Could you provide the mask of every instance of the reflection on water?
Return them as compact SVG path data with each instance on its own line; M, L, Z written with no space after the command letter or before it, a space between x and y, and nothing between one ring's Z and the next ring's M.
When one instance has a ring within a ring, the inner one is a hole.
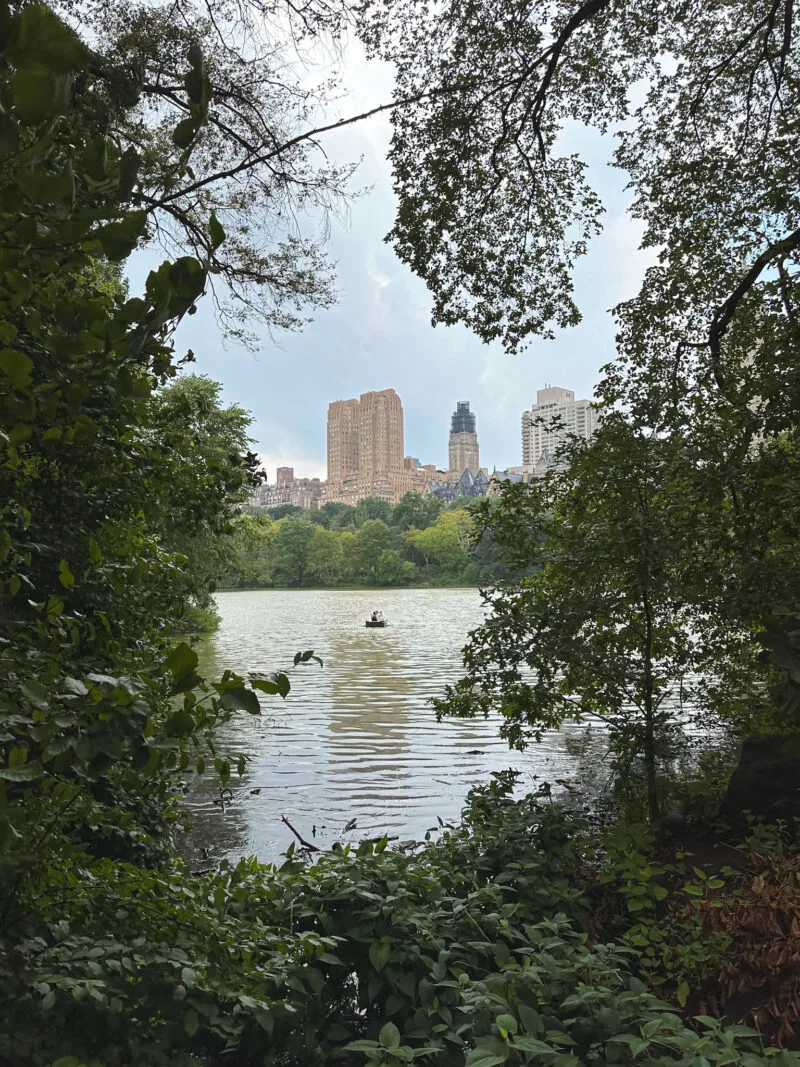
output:
M223 670L265 672L288 668L296 651L313 648L324 660L324 669L313 663L288 670L293 688L286 701L262 695L262 718L240 714L219 739L219 750L249 756L246 776L232 781L233 802L222 811L219 803L219 783L208 776L192 784L187 800L194 824L183 851L196 864L202 848L211 848L213 857L253 854L266 861L275 858L293 839L280 817L285 814L303 835L324 847L336 840L354 840L387 832L405 838L422 836L440 815L446 821L457 816L469 787L486 779L491 771L513 766L529 777L551 779L568 774L571 762L557 733L525 753L510 753L491 720L436 722L428 701L461 673L460 652L469 631L481 622L484 609L475 589L378 591L270 591L223 593L216 596L222 621L219 631L199 646L201 668L207 677L219 677ZM386 629L366 629L363 619L378 605L390 621ZM345 834L344 827L355 818L358 826Z

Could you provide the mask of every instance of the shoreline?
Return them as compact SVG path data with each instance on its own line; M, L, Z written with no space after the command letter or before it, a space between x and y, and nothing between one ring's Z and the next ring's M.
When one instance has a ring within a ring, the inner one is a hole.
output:
M457 584L451 585L427 584L425 585L391 586L338 585L334 586L315 585L303 586L252 586L220 587L214 590L213 596L217 593L260 592L312 592L316 591L335 592L351 592L355 591L372 592L407 592L437 590L471 589L477 591L486 586Z

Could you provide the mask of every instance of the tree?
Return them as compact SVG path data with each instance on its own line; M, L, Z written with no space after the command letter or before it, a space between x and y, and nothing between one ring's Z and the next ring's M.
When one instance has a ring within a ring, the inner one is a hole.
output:
M471 516L465 510L442 511L433 525L421 530L412 527L407 530L405 536L406 543L421 556L426 565L434 560L447 574L456 575L467 564L472 522Z
M355 507L354 514L355 526L360 529L368 520L379 520L386 525L388 525L391 517L391 506L387 501L377 498L370 497L359 501Z
M559 0L553 5L526 3L509 8L501 21L491 0L477 0L466 19L457 0L435 5L368 4L362 35L372 53L395 64L396 79L391 156L399 207L390 237L398 254L425 280L434 297L434 321L467 323L485 340L501 339L509 350L580 318L572 296L572 268L599 227L603 205L586 180L585 159L560 154L559 134L574 120L604 132L614 123L620 131L613 162L627 174L634 194L632 213L645 223L644 246L660 248L659 263L648 271L640 294L620 309L622 351L638 366L663 365L666 390L668 368L695 365L728 401L734 400L737 367L754 308L758 310L765 350L751 353L756 369L769 373L779 352L780 374L791 373L789 335L797 318L800 192L790 176L800 149L798 124L797 27L791 0L776 0L766 9L747 0L707 0L693 8L645 0L632 12L606 0ZM635 82L648 85L642 106L633 103Z
M377 562L376 571L376 580L379 585L395 586L407 584L413 580L416 572L416 568L413 563L402 559L401 555L395 550L388 549L381 552Z
M340 537L334 532L317 526L309 543L308 550L308 574L311 579L323 585L336 585L341 579L344 561L343 550Z
M0 5L0 271L0 775L0 1057L28 1066L76 1056L142 1063L184 1058L184 1050L166 1049L145 1018L163 1016L146 971L193 957L182 952L177 913L142 937L143 894L149 894L152 915L170 912L163 892L173 869L172 832L181 819L177 801L186 774L212 767L223 781L231 775L231 759L211 741L216 728L238 710L260 713L258 694L288 693L287 676L247 681L230 671L214 684L199 677L197 653L186 644L167 639L187 591L181 560L163 545L166 522L177 537L188 531L162 509L202 510L209 529L227 520L230 503L221 486L246 483L245 465L200 458L205 477L196 484L181 449L167 449L149 431L156 411L181 447L191 438L183 411L161 409L152 394L177 373L171 335L205 289L210 263L185 254L149 273L142 294L129 299L116 268L145 237L146 218L131 207L142 157L134 147L122 147L117 130L142 95L133 71L128 84L43 4ZM103 979L84 976L112 973L116 952L117 974L127 972L111 1008ZM185 162L205 116L198 103L184 150ZM126 1035L117 1030L106 1008L125 1017ZM115 915L114 948L109 952L109 915Z
M512 564L536 568L535 573L491 597L492 613L464 651L469 674L436 705L443 716L498 709L502 714L502 734L517 747L570 719L596 718L606 725L620 783L629 784L640 760L651 820L659 816L662 798L660 775L670 763L686 712L708 727L756 700L763 681L750 629L728 625L718 612L723 589L713 596L707 576L715 567L714 544L687 505L694 455L683 443L641 434L619 416L609 416L593 445L573 447L569 472L523 486L508 486L496 510L485 509L483 518Z
M252 516L242 513L233 521L230 535L231 545L226 555L223 568L217 576L220 586L231 588L252 588L272 586L275 566L275 556L274 541L278 527L267 515Z
M332 501L322 506L319 510L319 514L322 524L333 530L342 530L348 528L355 528L355 507L346 504Z
M311 237L295 220L312 216L320 222L348 201L347 189L353 166L331 164L318 149L318 128L338 124L313 121L335 93L335 78L315 78L305 49L333 44L351 19L344 1L306 3L301 10L290 0L215 6L212 13L202 1L180 0L178 6L106 0L59 0L57 7L79 31L92 34L98 60L115 73L113 92L131 98L131 85L138 86L132 105L117 117L116 130L122 146L137 150L140 174L133 205L148 216L148 236L170 252L178 248L210 261L216 308L221 324L239 340L254 340L249 324L254 319L272 329L300 329L311 310L333 303L333 276L324 251L324 238ZM205 224L212 215L217 221L210 231ZM189 165L187 147L195 147Z
M382 552L387 548L389 537L389 530L385 522L379 519L368 519L359 527L357 535L357 548L359 571L363 577L373 581L376 577L378 561Z
M338 535L342 551L342 580L346 582L355 582L359 576L359 542L358 535L353 531L347 529Z
M220 400L221 386L204 376L183 375L154 395L148 420L140 433L155 454L155 462L173 465L189 472L191 477L169 483L160 499L146 500L153 525L162 529L162 541L167 550L187 558L186 576L190 592L189 607L179 624L181 628L192 627L192 610L207 613L212 606L211 595L219 575L226 571L233 549L230 524L238 505L248 499L256 483L257 456L248 449L252 442L247 433L253 418L236 404L223 408Z
M435 522L443 507L443 503L436 497L432 495L424 497L418 492L407 492L391 511L390 525L404 531L411 526L421 530L426 528Z
M302 516L305 510L298 506L289 504L284 504L265 509L265 513L271 520L276 522L289 516Z
M275 578L278 583L293 586L301 586L305 584L309 569L309 555L314 538L319 529L306 518L291 516L277 522L277 532L274 540L275 560Z

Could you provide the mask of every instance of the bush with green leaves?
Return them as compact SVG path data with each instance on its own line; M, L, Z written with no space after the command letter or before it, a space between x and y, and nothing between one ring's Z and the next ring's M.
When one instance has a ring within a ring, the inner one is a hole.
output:
M611 945L590 945L583 930L588 903L570 875L580 857L583 825L542 798L512 799L513 775L503 775L472 793L460 825L445 828L410 853L390 850L385 840L327 853L308 865L291 850L282 865L270 868L249 859L191 879L178 865L156 871L117 861L75 856L49 868L32 889L43 924L37 932L20 930L0 969L8 1009L0 1026L0 1053L11 1063L44 1065L62 1055L109 1066L208 1063L296 1065L430 1063L438 1067L546 1064L680 1063L693 1066L759 1063L764 1053L754 1032L703 1021L698 1035L629 972L629 950ZM798 1067L800 1055L781 1052L775 1062Z

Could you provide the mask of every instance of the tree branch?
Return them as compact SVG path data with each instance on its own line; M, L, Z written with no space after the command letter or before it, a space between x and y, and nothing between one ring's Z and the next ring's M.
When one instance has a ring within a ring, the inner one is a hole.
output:
M302 836L290 822L285 815L281 815L281 820L290 830L305 849L314 852L318 852L322 851L319 847L305 840Z
M725 383L721 368L721 343L725 333L733 318L739 305L757 280L764 269L777 259L781 259L796 249L800 247L800 227L790 234L766 248L754 262L730 295L718 309L713 318L709 332L708 342L711 353L713 373L719 387L724 391Z

